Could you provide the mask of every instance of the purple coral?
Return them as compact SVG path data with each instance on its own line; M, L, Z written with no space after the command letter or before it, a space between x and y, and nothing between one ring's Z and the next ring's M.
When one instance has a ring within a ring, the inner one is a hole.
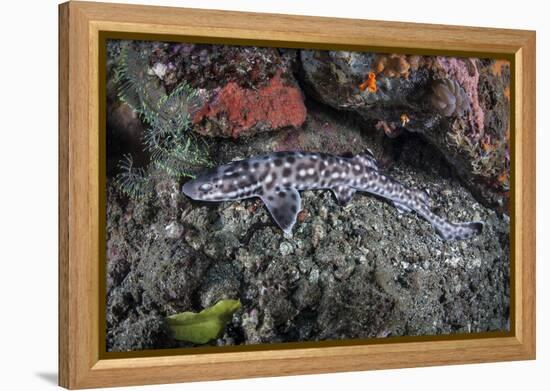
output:
M473 131L482 134L484 129L484 113L479 101L478 90L479 79L480 75L477 66L477 60L470 58L442 57L436 57L436 63L445 73L447 77L453 79L461 85L470 103L471 107L468 118Z

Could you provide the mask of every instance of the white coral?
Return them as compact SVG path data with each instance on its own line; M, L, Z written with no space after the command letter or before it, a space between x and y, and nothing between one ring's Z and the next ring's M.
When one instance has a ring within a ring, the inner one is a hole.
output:
M156 75L159 79L163 80L164 76L165 76L167 71L167 66L164 64L159 62L154 64L154 66L150 69L148 73L151 75Z

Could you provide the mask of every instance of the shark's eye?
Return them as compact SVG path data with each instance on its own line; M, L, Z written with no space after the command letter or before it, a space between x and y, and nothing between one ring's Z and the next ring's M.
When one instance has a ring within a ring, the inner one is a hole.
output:
M201 185L200 184L199 189L202 191L208 191L212 189L212 185L209 183L205 183Z

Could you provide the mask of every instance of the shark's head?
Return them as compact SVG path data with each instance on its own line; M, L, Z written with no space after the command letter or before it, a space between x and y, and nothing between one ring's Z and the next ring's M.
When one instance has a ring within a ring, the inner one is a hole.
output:
M223 200L224 196L221 177L218 174L218 170L212 170L198 176L198 177L185 183L182 188L182 192L187 196L195 200L210 201L219 201Z
M218 167L205 172L201 174L196 178L184 184L182 192L189 197L196 200L209 201L224 201L240 199L244 195L250 195L252 185L257 182L257 177L252 174L250 163L246 161L236 161Z

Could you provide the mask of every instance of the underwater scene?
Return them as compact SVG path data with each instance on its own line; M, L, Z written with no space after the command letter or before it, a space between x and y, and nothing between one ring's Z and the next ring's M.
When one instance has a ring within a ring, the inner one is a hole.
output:
M106 352L301 342L381 339L400 336L467 335L510 330L510 62L500 59L162 42L107 39L106 56Z

